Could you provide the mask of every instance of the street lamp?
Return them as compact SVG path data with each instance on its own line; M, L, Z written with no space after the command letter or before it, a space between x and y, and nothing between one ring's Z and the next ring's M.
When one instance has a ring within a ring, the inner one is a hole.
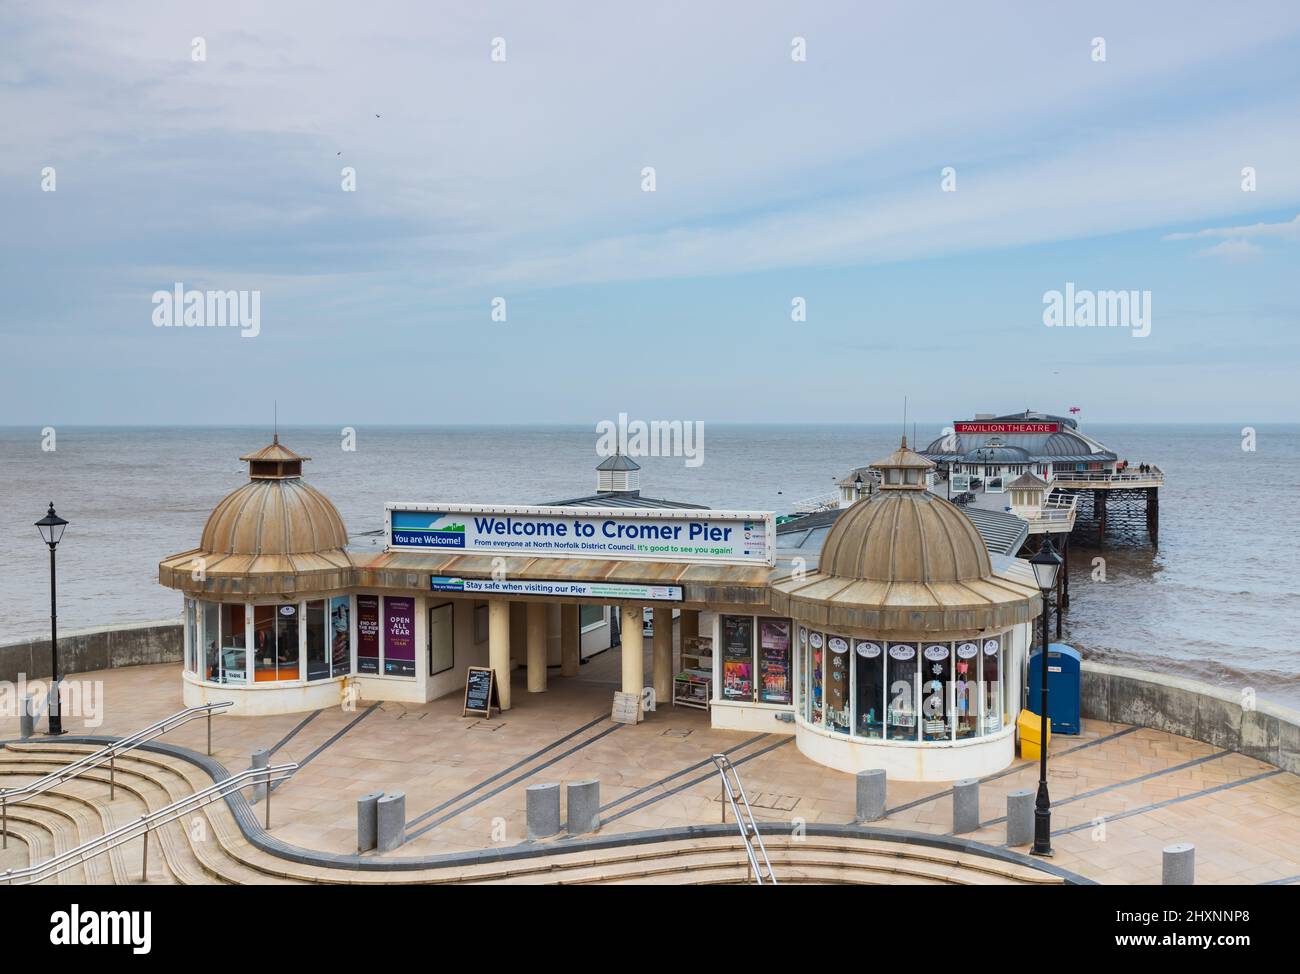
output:
M61 539L68 522L57 515L51 501L47 514L40 520L35 523L44 542L49 546L50 554L51 631L52 684L48 725L50 735L61 735L63 732L59 710L59 670L57 640L57 626L55 550Z
M1051 846L1050 803L1047 778L1048 704L1048 639L1049 597L1055 586L1062 560L1053 547L1049 536L1045 536L1039 550L1029 561L1042 596L1043 607L1042 620L1041 692L1040 709L1040 776L1035 807L1035 834L1032 855L1053 856Z

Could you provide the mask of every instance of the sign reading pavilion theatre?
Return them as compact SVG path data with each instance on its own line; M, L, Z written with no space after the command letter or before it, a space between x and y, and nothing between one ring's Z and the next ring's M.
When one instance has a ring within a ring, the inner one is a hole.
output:
M642 559L659 561L773 566L775 547L775 518L771 512L699 510L653 510L512 506L387 504L386 538L389 549L535 557Z

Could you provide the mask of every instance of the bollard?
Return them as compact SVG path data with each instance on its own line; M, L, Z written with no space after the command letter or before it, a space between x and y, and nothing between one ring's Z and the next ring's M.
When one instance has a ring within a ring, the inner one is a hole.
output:
M885 769L871 769L858 772L856 776L856 822L860 823L878 820L885 817L887 775Z
M599 823L599 779L592 779L568 784L566 788L567 804L567 832L571 835L577 835L597 830Z
M371 792L361 797L357 802L357 852L366 852L377 848L378 842L378 802L383 796L383 792Z
M1007 798L1006 845L1011 846L1027 845L1034 841L1035 791L1026 789L1009 792Z
M400 847L405 841L405 795L401 792L386 795L377 801L377 846L379 852L388 852Z
M36 721L34 700L30 694L23 694L20 703L21 708L20 717L20 736L24 741L34 735Z
M953 833L958 834L975 831L980 828L979 793L979 779L964 779L955 782L953 792Z
M530 785L526 789L526 805L527 837L529 841L550 836L560 831L560 787L558 783Z
M264 769L269 766L270 752L265 748L260 748L251 754L251 767L257 769ZM254 802L265 799L268 787L264 779L258 781L253 785L252 798Z
M1178 843L1163 848L1162 885L1194 885L1194 862L1195 846L1190 843Z

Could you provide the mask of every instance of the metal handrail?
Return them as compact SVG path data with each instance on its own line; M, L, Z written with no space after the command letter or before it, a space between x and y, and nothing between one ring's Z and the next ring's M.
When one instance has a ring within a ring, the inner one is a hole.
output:
M1119 473L1109 473L1098 471L1063 471L1055 473L1052 483L1077 481L1086 482L1117 482L1146 480L1163 482L1164 478L1163 471L1156 467L1147 472L1130 472L1126 470Z
M8 848L7 810L9 806L34 797L64 782L71 780L108 762L110 769L110 801L115 795L115 758L198 717L206 717L208 721L207 734L207 753L211 755L211 716L233 705L233 701L221 701L185 708L99 750L86 755L67 765L19 788L0 790L0 848Z
M250 768L192 794L37 865L0 874L0 880L9 885L26 885L52 878L71 868L119 847L141 835L144 839L141 880L147 880L149 834L151 830L168 824L194 809L218 800L250 783L266 784L265 828L270 829L270 808L271 784L290 778L299 767L296 762L264 768Z
M719 753L712 756L713 762L720 772L723 799L722 814L724 824L726 819L726 806L730 804L738 826L756 885L777 885L761 834L754 818L741 781L734 766L725 754ZM732 786L733 779L735 784L734 792ZM757 839L757 851L754 843Z

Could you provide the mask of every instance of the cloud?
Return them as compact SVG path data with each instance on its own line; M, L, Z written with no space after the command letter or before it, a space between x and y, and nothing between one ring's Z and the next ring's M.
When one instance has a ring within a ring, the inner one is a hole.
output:
M1290 221L1275 223L1258 223L1251 225L1227 227L1209 228L1191 232L1181 232L1164 235L1161 240L1172 241L1213 238L1224 238L1228 240L1246 241L1252 238L1293 239L1300 239L1300 214ZM1203 254L1219 248L1211 248Z
M1243 238L1230 238L1197 252L1196 257L1216 257L1231 260L1241 260L1248 259L1264 252L1262 248Z

